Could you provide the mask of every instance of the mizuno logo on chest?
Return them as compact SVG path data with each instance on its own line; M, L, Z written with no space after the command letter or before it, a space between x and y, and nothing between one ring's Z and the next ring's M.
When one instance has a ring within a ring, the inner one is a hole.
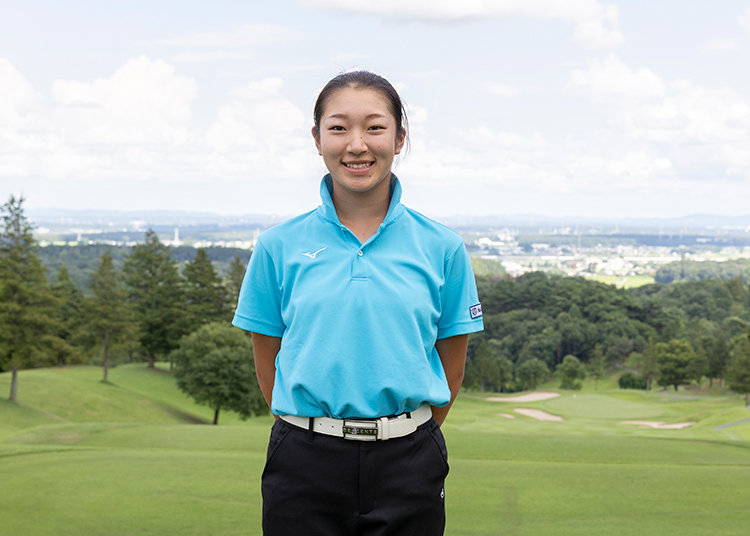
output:
M321 252L328 248L324 247L314 252L302 252L301 254L310 258L311 259L316 259L316 256Z

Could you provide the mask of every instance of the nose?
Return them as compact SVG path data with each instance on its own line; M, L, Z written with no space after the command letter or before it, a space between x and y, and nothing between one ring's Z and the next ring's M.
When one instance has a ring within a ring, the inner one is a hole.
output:
M356 131L352 131L347 147L347 151L354 154L360 154L367 151L367 145L364 138L364 134L360 132Z

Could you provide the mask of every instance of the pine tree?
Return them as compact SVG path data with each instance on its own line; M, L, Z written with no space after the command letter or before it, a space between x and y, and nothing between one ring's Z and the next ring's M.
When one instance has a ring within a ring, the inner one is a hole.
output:
M177 269L176 262L172 259L169 247L161 243L154 231L148 230L145 236L145 243L134 246L132 252L125 259L123 269L130 299L133 303L140 332L140 342L148 358L148 366L153 368L157 357L164 357L178 345L179 340L186 332L184 323L182 282Z
M242 261L240 257L236 255L230 263L226 284L229 294L230 302L233 306L237 302L246 269L246 265Z
M229 322L231 318L231 311L228 293L220 278L216 272L211 261L203 248L199 248L193 261L186 264L183 270L183 274L185 281L185 287L186 311L188 332L191 332L208 323L223 321Z
M84 296L80 289L75 285L70 277L67 267L63 263L58 271L56 283L52 285L52 293L56 301L54 318L56 322L55 331L51 344L53 356L58 366L69 364L84 363L84 355L80 344L84 312Z
M18 370L34 366L48 358L49 350L45 343L54 323L51 314L53 300L43 267L37 254L38 246L32 234L32 227L23 212L23 197L10 196L9 201L0 207L3 228L0 237L0 370L11 370L10 401L17 401L18 379Z
M110 252L105 252L101 257L100 263L95 272L91 274L89 284L92 296L88 301L88 324L97 336L97 346L101 346L103 353L103 381L108 381L109 353L111 346L128 334L133 323L131 307L127 299L127 291L121 283L113 264Z

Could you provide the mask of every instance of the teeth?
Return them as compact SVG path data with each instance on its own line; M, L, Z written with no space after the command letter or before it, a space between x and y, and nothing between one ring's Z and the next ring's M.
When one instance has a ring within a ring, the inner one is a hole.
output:
M368 167L372 164L368 163L355 164L353 163L347 163L346 166L352 169L363 169Z

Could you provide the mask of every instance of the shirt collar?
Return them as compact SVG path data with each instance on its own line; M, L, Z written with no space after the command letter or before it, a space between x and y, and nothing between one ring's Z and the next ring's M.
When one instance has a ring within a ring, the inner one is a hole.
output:
M340 226L340 223L332 199L333 182L330 174L326 174L321 181L320 193L322 204L319 210L324 218ZM402 190L400 182L397 176L391 172L390 187L390 202L388 211L382 225L388 225L397 219L403 213L404 208L400 201L402 194Z

